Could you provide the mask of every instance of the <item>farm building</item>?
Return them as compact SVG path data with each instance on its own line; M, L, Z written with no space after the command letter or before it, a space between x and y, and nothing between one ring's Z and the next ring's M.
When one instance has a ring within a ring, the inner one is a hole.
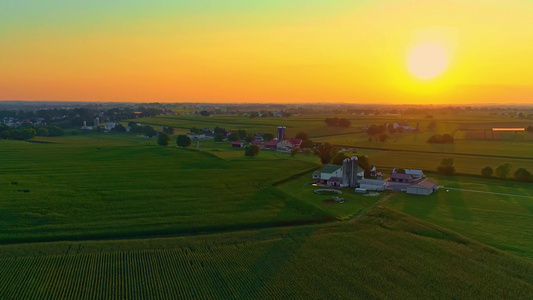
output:
M386 181L382 180L366 179L362 179L358 181L359 183L359 188L364 189L368 191L384 191L386 188Z
M278 142L276 148L279 150L289 150L295 148L299 148L302 142L302 140L300 139L285 139Z
M387 180L387 188L388 190L401 191L406 191L406 189L414 180L413 176L411 175L400 173L392 173L390 178L388 179Z
M233 141L232 143L232 147L235 148L242 148L243 146L243 142L239 141Z
M422 179L414 182L406 188L406 193L410 194L421 195L428 195L432 193L437 191L438 187L436 183L426 178L427 179Z
M278 141L276 140L271 140L269 141L264 143L263 146L264 148L271 149L277 149L277 147Z
M426 177L423 172L422 170L412 169L403 169L405 170L405 174L412 175L414 179L421 179Z
M345 159L342 165L327 164L323 166L322 170L314 172L312 176L314 180L319 180L321 184L328 186L337 187L350 187L355 188L357 184L358 180L357 165L357 157L354 156L350 159Z
M392 173L390 179L389 177L389 181L394 182L405 183L409 183L413 182L414 178L413 176L409 174L397 173Z

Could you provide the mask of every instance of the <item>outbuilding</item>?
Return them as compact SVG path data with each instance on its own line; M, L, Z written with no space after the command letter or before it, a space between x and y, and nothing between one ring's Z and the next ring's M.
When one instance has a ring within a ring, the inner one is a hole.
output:
M426 178L426 179L419 180L414 182L410 185L407 187L406 192L408 194L421 195L429 195L434 192L438 191L438 187L436 183Z
M362 179L358 181L360 189L364 189L370 191L384 191L386 188L386 181L382 180L364 179Z

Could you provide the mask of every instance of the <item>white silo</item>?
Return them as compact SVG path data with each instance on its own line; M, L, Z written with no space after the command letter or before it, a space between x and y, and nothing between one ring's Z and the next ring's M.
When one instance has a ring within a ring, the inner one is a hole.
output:
M351 171L350 182L349 184L351 188L355 188L357 185L357 177L358 163L358 159L356 156L352 156L351 159Z
M343 162L342 166L343 166L342 185L345 187L350 185L350 178L351 166L351 162L349 158L346 158Z

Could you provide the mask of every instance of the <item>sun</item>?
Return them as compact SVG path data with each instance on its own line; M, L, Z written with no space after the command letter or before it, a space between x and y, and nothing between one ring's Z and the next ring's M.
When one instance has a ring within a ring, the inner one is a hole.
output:
M448 67L449 59L445 49L442 45L431 43L421 44L416 46L410 51L407 62L410 72L418 78L426 80L434 78L443 72Z

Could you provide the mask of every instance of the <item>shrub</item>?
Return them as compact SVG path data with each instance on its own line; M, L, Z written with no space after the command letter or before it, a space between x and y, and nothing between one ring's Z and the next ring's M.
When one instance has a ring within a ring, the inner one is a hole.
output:
M177 138L177 145L180 147L189 147L191 143L191 139L186 135L178 135Z
M521 181L531 181L532 179L532 174L524 168L520 168L518 169L517 169L514 175L515 179Z
M160 133L158 136L158 144L162 146L168 146L170 141L170 136L166 133Z
M258 155L260 149L259 146L255 145L250 145L245 148L245 156L249 156L253 157Z
M489 178L493 176L494 172L494 170L490 167L486 167L481 170L481 174L484 178L485 177Z

